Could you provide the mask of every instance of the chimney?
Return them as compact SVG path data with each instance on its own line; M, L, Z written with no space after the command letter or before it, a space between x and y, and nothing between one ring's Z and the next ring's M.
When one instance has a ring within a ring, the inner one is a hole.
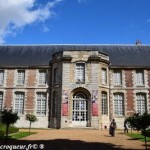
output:
M142 44L140 40L136 40L136 44L135 42L136 45L141 45Z

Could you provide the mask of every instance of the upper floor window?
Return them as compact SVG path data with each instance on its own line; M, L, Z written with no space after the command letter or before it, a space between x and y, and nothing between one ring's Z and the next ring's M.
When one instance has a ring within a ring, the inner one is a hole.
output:
M107 115L107 93L106 92L102 92L102 109L101 109L102 111L102 115Z
M39 85L45 85L46 83L46 70L39 70Z
M144 71L137 70L136 73L136 84L137 86L141 86L144 85Z
M83 63L77 63L76 66L76 82L84 82L85 80L85 64Z
M124 97L122 93L118 93L114 94L114 114L118 116L123 116L124 114Z
M3 105L3 94L4 93L0 92L0 113L2 111Z
M146 109L146 94L142 93L137 93L136 96L136 111L141 114L145 113Z
M17 73L17 84L22 85L25 83L25 70L18 70Z
M23 114L24 112L24 97L25 97L23 92L17 92L15 93L15 97L14 108L15 112L18 112L18 114Z
M54 68L53 79L54 84L58 84L58 68Z
M114 85L117 86L122 85L122 74L121 70L115 70L113 74L113 80L114 78L113 82L114 80Z
M37 98L36 109L36 113L40 115L45 115L46 113L46 93L42 93L41 92L37 93Z
M107 70L104 68L102 68L102 84L107 84Z
M3 85L4 81L4 70L0 70L0 85Z

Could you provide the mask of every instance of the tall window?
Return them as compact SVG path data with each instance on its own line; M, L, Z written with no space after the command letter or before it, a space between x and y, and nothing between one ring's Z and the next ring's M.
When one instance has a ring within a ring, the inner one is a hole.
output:
M0 85L3 85L4 81L4 70L0 70Z
M39 84L41 85L45 85L46 83L46 70L39 70Z
M107 70L104 68L102 68L102 84L107 84Z
M46 93L37 93L37 102L36 109L36 113L40 115L46 115Z
M85 64L83 63L77 63L76 66L76 81L79 82L84 82L85 80Z
M102 115L106 115L107 113L107 93L106 92L102 92L102 110L101 108L102 112Z
M54 83L54 84L58 84L58 68L54 68L54 72L53 77L54 81L53 79Z
M18 112L18 114L23 114L24 112L24 93L22 92L16 92L15 95L15 99L14 108L15 112Z
M114 85L117 86L122 85L122 74L121 70L116 70L115 72L114 70L113 77L114 81L113 79L114 82Z
M17 84L22 85L24 84L25 80L25 70L18 70L17 75Z
M3 94L4 93L0 92L0 111L2 111L3 105Z
M114 114L118 116L123 116L124 114L124 97L122 93L118 93L114 94Z
M137 93L136 96L136 111L142 114L143 113L145 113L146 109L146 94L142 93Z
M144 72L139 70L137 70L136 73L136 84L137 86L141 86L144 85Z

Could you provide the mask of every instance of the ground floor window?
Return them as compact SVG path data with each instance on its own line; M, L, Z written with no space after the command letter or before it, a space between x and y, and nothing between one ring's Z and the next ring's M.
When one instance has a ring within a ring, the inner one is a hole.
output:
M136 96L136 111L141 114L145 113L146 109L146 94L142 93L137 93Z
M23 114L24 112L24 92L17 92L15 93L15 97L14 108L15 112L18 112L18 114Z
M36 113L41 115L45 115L46 113L46 93L37 93L37 100Z
M124 97L122 93L115 93L114 96L114 114L118 116L123 116L124 114Z
M107 93L106 92L102 92L102 106L101 111L102 109L102 115L107 115Z

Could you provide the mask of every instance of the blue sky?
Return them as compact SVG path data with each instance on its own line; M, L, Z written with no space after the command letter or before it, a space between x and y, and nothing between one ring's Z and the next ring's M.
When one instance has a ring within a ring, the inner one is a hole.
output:
M143 44L150 44L150 0L0 0L0 44L135 44L136 39L140 39Z

